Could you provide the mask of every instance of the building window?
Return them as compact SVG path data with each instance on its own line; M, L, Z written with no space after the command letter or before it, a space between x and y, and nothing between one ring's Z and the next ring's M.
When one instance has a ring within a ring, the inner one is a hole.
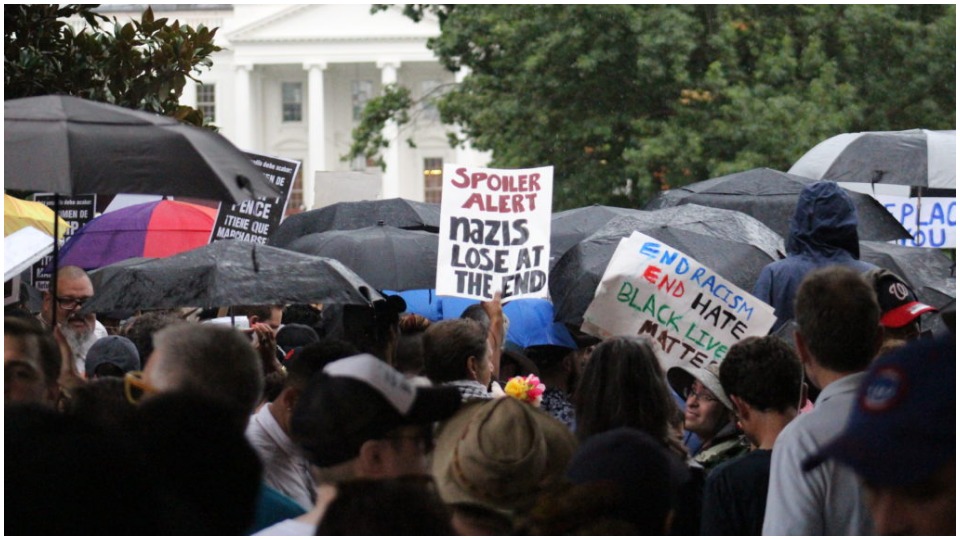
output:
M302 212L305 208L303 195L303 167L299 168L289 195L289 199L287 204L285 216L288 216Z
M442 194L442 178L443 160L440 158L426 158L424 161L424 201L432 203L440 203Z
M431 122L435 122L439 121L439 112L436 104L442 94L438 90L441 85L441 81L437 80L425 80L421 82L421 113L424 120Z
M216 117L215 84L208 84L198 83L196 88L197 100L197 109L204 115L204 124L216 123Z
M283 122L302 122L303 100L302 83L298 82L282 82L282 108Z
M361 118L363 109L372 96L373 90L373 85L372 81L366 80L353 80L351 85L353 120L358 122Z

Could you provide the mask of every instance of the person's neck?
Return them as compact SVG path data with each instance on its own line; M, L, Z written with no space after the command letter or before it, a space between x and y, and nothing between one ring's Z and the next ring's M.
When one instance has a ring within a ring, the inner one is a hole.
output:
M289 424L289 418L287 415L283 414L282 407L275 402L265 404L269 412L284 433L290 435Z
M785 426L797 416L797 411L791 408L790 411L785 413L775 412L751 412L755 416L751 419L750 432L750 437L754 442L757 448L763 450L771 450L778 436Z

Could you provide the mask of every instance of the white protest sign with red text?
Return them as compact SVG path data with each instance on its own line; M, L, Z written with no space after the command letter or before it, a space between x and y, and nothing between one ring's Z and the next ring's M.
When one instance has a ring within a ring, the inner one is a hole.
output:
M630 237L622 239L606 269L593 301L584 314L583 331L599 337L646 335L659 345L662 352L659 356L664 369L679 365L691 365L698 367L722 360L730 346L747 336L766 336L776 319L773 308L738 287L690 257L656 239L635 231Z
M504 300L522 298L544 298L549 295L548 280L553 177L553 167L522 169L493 169L445 164L443 170L440 236L436 286L437 294L483 300L492 298L497 291L501 292Z

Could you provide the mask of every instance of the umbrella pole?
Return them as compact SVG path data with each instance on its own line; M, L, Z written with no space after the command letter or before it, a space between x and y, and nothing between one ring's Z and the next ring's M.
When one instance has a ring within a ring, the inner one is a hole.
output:
M60 204L59 193L54 193L54 210L53 265L50 288L52 297L51 308L51 330L55 329L57 325L57 276L58 270L59 248L58 238L59 234L59 216Z

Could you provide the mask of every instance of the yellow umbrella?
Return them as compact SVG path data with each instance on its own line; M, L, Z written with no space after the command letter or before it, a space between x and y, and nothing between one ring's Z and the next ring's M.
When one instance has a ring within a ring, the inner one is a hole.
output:
M27 226L32 226L52 236L54 232L53 210L41 203L23 200L4 194L4 233L5 237ZM69 229L69 224L58 216L59 224L59 235L60 239Z

